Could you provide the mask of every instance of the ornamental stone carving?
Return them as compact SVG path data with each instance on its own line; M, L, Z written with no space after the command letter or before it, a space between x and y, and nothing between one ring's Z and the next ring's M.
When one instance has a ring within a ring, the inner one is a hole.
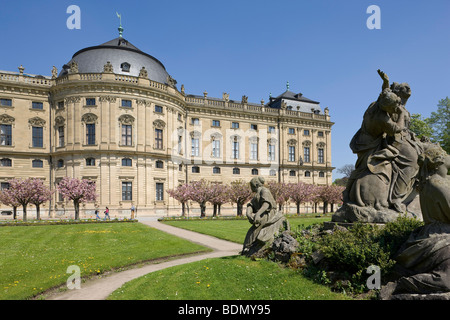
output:
M63 125L65 123L65 119L61 116L57 116L55 119L55 124L58 126Z
M165 125L166 125L164 121L159 119L158 119L154 121L153 124L155 128L160 129L164 129Z
M99 99L100 102L109 102L111 103L116 102L117 97L108 95L104 96L100 96Z
M306 140L302 142L302 144L304 147L308 147L311 146L311 141L307 140Z
M72 61L69 66L70 67L69 71L70 69L70 73L76 74L74 73L79 73L78 65L77 62L73 61Z
M15 122L15 118L6 114L2 114L1 116L0 114L0 123L3 124L13 124Z
M77 103L81 101L81 98L77 96L73 96L75 97L67 97L64 99L64 103L65 105L71 103Z
M107 61L107 62L104 66L103 72L106 73L113 73L113 66L110 61Z
M139 77L144 78L148 78L148 71L144 68L146 67L142 67L140 70L139 75Z
M92 113L87 113L83 115L81 119L83 121L81 122L88 123L94 123L96 122L98 118L97 115L96 115Z
M38 117L34 117L30 119L28 120L30 121L28 121L30 125L34 126L41 127L45 126L46 122L44 119Z
M146 107L151 105L151 102L147 100L143 99L136 99L136 104L138 105L142 105L146 106Z
M297 145L297 140L295 139L289 139L287 142L288 146L293 146Z
M126 114L124 114L120 116L119 119L118 119L121 124L128 125L132 125L134 123L135 119L133 116Z

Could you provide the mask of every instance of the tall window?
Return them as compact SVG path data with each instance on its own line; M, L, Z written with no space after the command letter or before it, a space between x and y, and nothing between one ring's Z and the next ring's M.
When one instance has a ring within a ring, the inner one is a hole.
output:
M93 123L88 123L90 124L86 124L86 144L89 145L95 145L95 124Z
M191 140L191 156L199 156L199 138L197 138L193 137Z
M319 148L318 151L318 163L324 163L324 150L323 148Z
M155 129L155 148L158 149L163 149L163 130L161 129Z
M295 146L289 146L289 161L293 161L291 162L295 161Z
M58 145L59 147L63 147L65 143L64 128L64 126L59 126L58 129Z
M257 160L258 158L258 143L256 142L251 142L250 145L250 159L253 160Z
M310 161L310 147L304 147L304 160L303 158L304 162L305 162L309 163Z
M132 125L126 125L122 124L122 145L127 146L131 146L132 144Z
M43 147L43 127L37 127L33 126L32 129L32 146L35 147Z
M127 182L123 181L122 184L122 200L132 200L132 182Z
M10 125L9 125L4 124L0 125L0 145L5 146L11 146L12 144L12 126Z
M275 161L275 144L272 144L272 143L268 145L268 160L271 161Z
M234 140L233 142L232 140L232 155L233 159L239 159L239 141Z
M212 157L217 158L221 157L220 156L220 140L216 139L217 140L213 140L212 145Z
M163 201L164 199L164 183L156 183L156 201Z

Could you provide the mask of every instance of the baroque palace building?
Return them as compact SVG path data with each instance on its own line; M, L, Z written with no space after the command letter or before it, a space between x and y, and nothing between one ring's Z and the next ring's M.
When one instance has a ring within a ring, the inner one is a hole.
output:
M166 190L181 184L203 178L224 183L240 179L247 181L258 175L277 181L331 184L332 178L331 151L331 123L328 108L322 109L318 102L287 90L280 95L258 103L250 103L244 95L240 101L230 100L227 92L220 98L209 97L206 91L200 96L186 93L183 85L178 90L177 83L168 73L160 61L135 47L121 36L100 45L78 50L60 72L53 66L52 76L28 75L20 65L19 72L0 71L0 188L8 188L8 179L33 177L42 178L53 190L62 178L66 176L96 181L98 197L96 202L83 204L81 214L92 217L95 207L102 212L107 205L112 216L128 216L132 203L137 207L139 215L154 215L179 214L179 203L167 195ZM56 192L54 198L41 209L50 216L57 217L73 212L72 203L64 201Z

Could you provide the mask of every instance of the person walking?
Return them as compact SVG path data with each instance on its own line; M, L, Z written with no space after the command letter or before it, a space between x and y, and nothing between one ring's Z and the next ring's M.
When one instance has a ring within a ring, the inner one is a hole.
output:
M134 204L132 204L131 209L131 219L135 219L135 212L136 208L135 208Z
M99 216L99 210L97 209L95 210L96 220L101 220L101 218Z
M104 219L105 221L108 217L108 220L110 220L109 212L109 208L107 206L105 212L104 210L105 215Z

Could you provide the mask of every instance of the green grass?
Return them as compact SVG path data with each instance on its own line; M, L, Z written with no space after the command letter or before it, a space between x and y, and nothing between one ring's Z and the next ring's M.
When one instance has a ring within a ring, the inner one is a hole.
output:
M71 274L66 273L68 265L79 265L81 272L81 277L98 274L103 272L153 259L199 251L209 251L204 247L173 236L139 223L108 223L106 224L58 225L50 226L10 226L0 227L0 260L0 300L15 299L27 299L48 289L66 283L67 279Z
M224 219L210 220L193 219L189 220L172 220L162 221L165 223L173 226L209 235L226 240L239 243L243 243L247 232L251 225L247 220ZM314 223L318 223L331 220L331 216L327 215L319 218L313 217L299 217L295 216L288 217L289 222L292 230L301 225L310 225Z
M241 256L210 259L173 267L152 273L129 282L114 292L108 299L113 300L213 300L217 299L226 300L332 300L351 299L347 296L333 292L328 288L315 283L303 277L291 269L281 267L276 263L264 260L254 261Z

